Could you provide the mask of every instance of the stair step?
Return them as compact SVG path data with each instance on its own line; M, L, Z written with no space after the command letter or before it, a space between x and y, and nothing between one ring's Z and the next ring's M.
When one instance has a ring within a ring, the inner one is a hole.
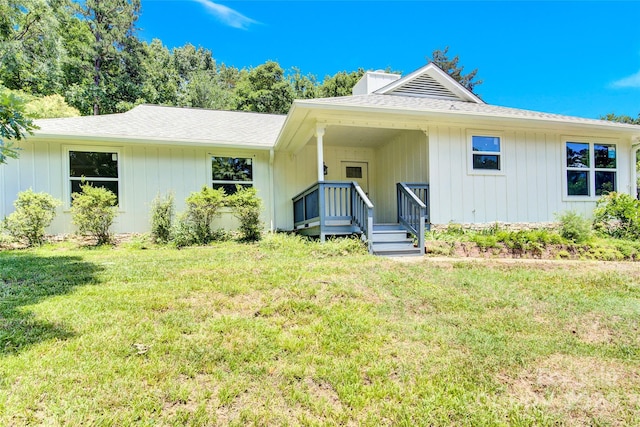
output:
M372 242L412 242L412 238L408 238L406 231L400 231L398 232L388 232L380 233L374 232L372 236Z
M378 243L374 242L372 246L373 253L377 255L397 256L410 255L420 255L421 253L420 248L414 247L413 242L409 241L405 241L403 242L386 242Z
M373 230L374 232L383 231L391 231L406 230L400 224L394 223L382 223L378 224L374 224L373 226Z

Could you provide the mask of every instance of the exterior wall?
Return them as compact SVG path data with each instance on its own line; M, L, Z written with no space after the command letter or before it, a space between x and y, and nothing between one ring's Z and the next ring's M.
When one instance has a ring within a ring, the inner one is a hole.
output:
M74 232L69 209L69 183L65 148L71 146L89 150L93 147L109 147L119 150L120 183L119 189L121 205L112 231L119 233L149 231L149 213L152 201L156 195L174 191L177 212L184 211L185 199L191 192L199 190L203 185L211 185L210 155L254 158L254 184L264 203L263 220L267 229L270 224L271 200L269 180L269 152L257 150L240 150L182 146L116 143L99 143L88 141L39 141L33 138L20 145L22 149L18 160L11 159L4 165L0 165L0 218L11 213L18 192L31 188L38 192L46 192L63 201L54 222L48 231L55 234ZM214 226L230 228L238 224L228 211L219 218Z
M609 142L610 135L596 135L554 132L493 128L483 130L487 134L499 132L502 137L502 174L472 174L468 167L471 157L467 128L443 125L439 126L429 127L429 160L431 203L431 221L436 224L458 223L508 222L513 223L555 221L554 214L572 210L590 217L595 206L596 199L577 201L566 196L565 170L564 135L588 137L595 142ZM619 139L615 141L617 148L617 191L630 192L630 140Z
M375 207L374 216L376 223L397 223L397 205L396 182L410 182L429 183L429 165L428 140L424 133L417 131L405 131L393 139L377 148L375 152L376 158L377 173L374 180L372 198Z
M292 198L313 184L317 182L317 149L315 144L308 144L296 154L292 154L284 152L275 152L274 177L275 228L282 230L291 230L293 226L293 209ZM342 147L327 145L325 140L323 156L328 169L328 174L324 177L326 181L337 181L342 180L341 173L341 161L359 161L368 162L369 182L370 187L374 185L376 173L375 156L373 148L359 147Z

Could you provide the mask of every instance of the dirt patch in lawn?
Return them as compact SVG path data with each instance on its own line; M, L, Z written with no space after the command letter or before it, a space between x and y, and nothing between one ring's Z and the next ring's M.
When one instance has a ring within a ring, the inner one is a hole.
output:
M627 425L637 420L635 410L640 404L640 375L635 368L615 361L604 361L600 358L580 357L557 354L541 360L537 364L514 377L503 375L498 379L507 386L508 398L527 407L536 407L549 411L565 421L567 425Z

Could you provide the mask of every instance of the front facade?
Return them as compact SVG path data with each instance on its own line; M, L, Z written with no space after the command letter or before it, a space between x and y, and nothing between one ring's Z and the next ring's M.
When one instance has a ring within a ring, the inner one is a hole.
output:
M264 202L263 220L267 229L305 231L318 235L355 231L369 236L354 210L358 202L376 224L402 222L398 217L400 203L404 184L416 184L409 189L421 199L413 201L418 213L421 200L426 206L423 223L553 222L555 215L569 209L590 216L599 195L611 190L636 195L635 155L640 143L640 127L487 105L432 64L404 77L379 72L367 73L349 97L296 101L287 116L152 106L140 106L124 114L39 121L40 130L21 145L20 159L0 166L0 216L8 215L18 192L29 188L50 193L64 202L50 232L73 233L69 211L71 196L82 178L117 192L120 211L114 232L147 232L151 202L159 194L174 193L178 211L184 208L184 198L204 185L232 189L237 184L255 186ZM321 207L304 192L323 182ZM219 227L234 227L231 215L222 215ZM328 218L320 226L313 215Z

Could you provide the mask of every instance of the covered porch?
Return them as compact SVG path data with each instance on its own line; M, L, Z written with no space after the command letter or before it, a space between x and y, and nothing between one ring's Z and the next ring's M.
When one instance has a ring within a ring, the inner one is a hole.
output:
M307 166L304 170L297 168L296 182L304 174L305 187L297 190L291 199L293 230L301 234L318 237L322 240L329 236L357 234L366 242L371 253L393 255L418 255L424 253L424 231L429 228L428 141L426 132L413 126L361 126L350 123L317 123L312 137L293 154L293 162L299 167L301 163Z

